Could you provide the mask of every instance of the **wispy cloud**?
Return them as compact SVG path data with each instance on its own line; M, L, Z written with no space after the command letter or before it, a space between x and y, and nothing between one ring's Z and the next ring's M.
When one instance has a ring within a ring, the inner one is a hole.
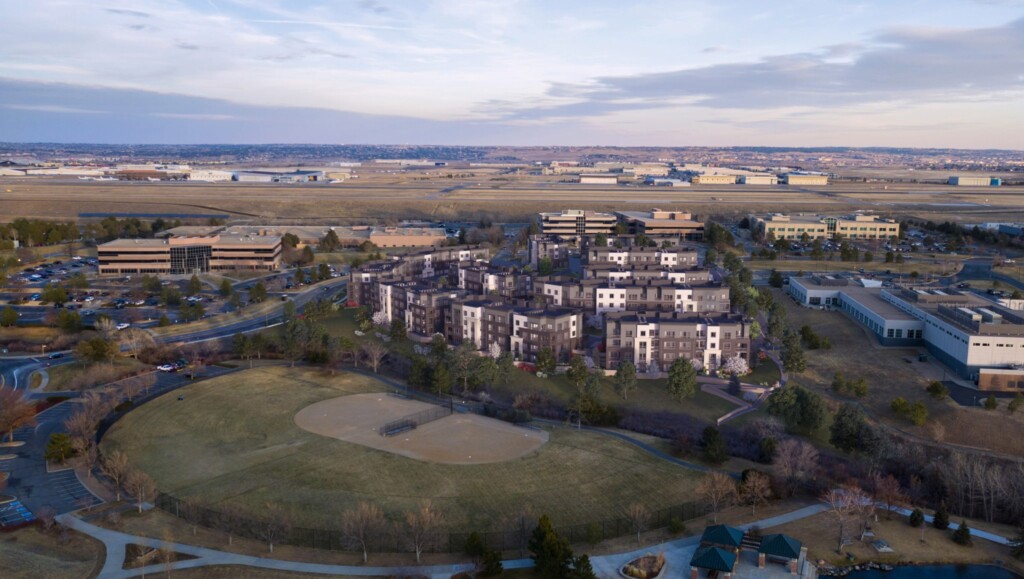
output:
M3 107L8 109L25 111L66 114L109 114L110 111L86 109L72 106L40 104L4 104Z

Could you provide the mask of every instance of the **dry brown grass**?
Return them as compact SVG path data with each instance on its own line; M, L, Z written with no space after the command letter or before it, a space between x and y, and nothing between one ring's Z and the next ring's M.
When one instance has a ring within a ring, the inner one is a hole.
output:
M179 579L275 579L292 578L315 579L358 579L359 576L339 575L325 575L282 571L243 566L226 566L212 566L172 571L171 577Z
M859 564L868 561L893 564L906 563L991 563L997 560L1005 561L1018 573L1024 572L1024 565L1010 556L1009 548L975 537L973 548L955 544L950 537L952 530L940 531L930 526L924 527L924 542L921 541L921 528L911 528L904 517L894 517L889 521L881 514L877 523L871 523L877 539L885 540L894 549L894 553L879 553L867 542L856 541L844 547L842 555L835 553L838 528L832 517L826 512L797 521L771 528L771 532L786 533L800 540L808 550L808 558L815 561L823 559L835 565L848 565L845 553L854 553ZM973 523L968 520L969 525L974 529Z
M57 579L76 579L92 576L97 565L101 563L106 553L102 543L82 534L69 530L68 541L62 544L55 533L44 533L35 526L0 535L0 576L9 579L35 579L43 577Z
M832 392L831 385L834 374L839 371L848 379L866 378L870 388L868 396L860 401L879 420L908 432L943 442L1019 455L1024 434L1024 413L1011 415L1003 409L993 411L963 407L950 400L934 400L924 389L930 381L942 377L942 371L937 362L919 362L916 357L924 348L883 348L872 335L855 321L839 312L829 312L801 307L780 290L774 290L775 299L787 307L789 324L795 329L808 324L820 335L828 337L832 344L832 350L806 351L807 370L793 379L839 401L848 401L852 399ZM899 395L913 402L921 400L928 408L930 417L927 426L918 428L894 416L888 406Z

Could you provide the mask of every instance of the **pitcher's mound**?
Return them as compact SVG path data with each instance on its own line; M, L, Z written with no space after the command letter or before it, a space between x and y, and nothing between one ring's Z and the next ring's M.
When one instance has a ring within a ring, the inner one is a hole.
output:
M548 432L529 429L471 413L450 415L389 437L382 436L379 431L384 424L423 410L437 408L433 405L381 393L370 393L344 396L318 402L304 408L295 415L295 423L303 430L424 461L451 464L476 464L500 462L518 458L535 450L548 441Z

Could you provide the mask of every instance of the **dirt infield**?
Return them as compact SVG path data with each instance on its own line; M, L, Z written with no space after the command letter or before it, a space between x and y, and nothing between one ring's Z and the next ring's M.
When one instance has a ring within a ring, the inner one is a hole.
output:
M548 441L548 432L515 426L501 421L473 414L454 414L391 437L380 436L379 429L384 423L424 410L435 408L430 404L379 393L369 393L338 397L315 403L304 408L295 415L295 424L306 431L423 461L447 464L481 464L501 462L514 459L535 451Z

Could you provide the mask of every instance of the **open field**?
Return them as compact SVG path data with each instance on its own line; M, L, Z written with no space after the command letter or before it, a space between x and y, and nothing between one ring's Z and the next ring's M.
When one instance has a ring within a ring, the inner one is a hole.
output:
M807 371L791 379L841 401L853 400L832 391L831 384L834 374L839 371L848 379L866 378L869 386L869 395L860 401L876 418L906 431L947 442L1012 454L1020 454L1020 441L1024 434L1024 417L1019 414L1012 415L1003 410L987 411L980 408L965 408L948 399L935 401L924 389L931 380L943 378L943 370L937 362L918 362L917 355L923 348L884 348L861 326L840 312L828 312L799 306L779 290L773 290L776 300L787 307L789 325L797 330L805 324L811 326L820 336L828 337L832 344L832 350L806 351ZM888 405L899 395L912 402L921 401L929 408L929 423L919 429L894 416ZM870 356L870 363L864 363L865 356Z
M929 563L991 563L997 560L1005 561L1016 573L1024 573L1024 563L1011 557L1009 548L975 537L973 547L960 546L951 540L951 530L940 531L926 524L922 540L922 529L910 527L905 517L895 516L890 521L880 512L878 522L871 523L877 539L885 540L894 549L895 553L878 553L869 543L856 540L843 548L843 555L835 553L838 534L838 528L833 517L827 513L822 513L798 521L765 530L790 534L803 542L808 549L808 559L816 561L822 558L835 565L850 565L845 556L848 551L856 556L856 564L871 561L893 564L904 563L924 564ZM856 522L851 527L856 535ZM968 521L969 526L973 529L975 523Z
M561 182L565 176L496 175L490 170L474 170L470 176L451 179L415 172L392 174L368 174L341 184L288 185L284 184L89 182L50 179L0 178L0 204L14 208L7 218L24 217L71 219L84 212L226 213L240 220L300 219L312 223L329 221L340 224L391 219L426 218L434 219L471 218L484 215L520 221L539 211L559 210L571 205L597 210L619 210L682 205L700 215L775 211L846 212L855 209L870 209L889 214L912 212L938 220L992 220L988 215L999 214L1001 220L1013 220L1024 214L1024 198L1017 188L978 188L909 184L847 183L819 187L695 186L686 189L636 186L591 186Z
M391 517L414 507L421 499L429 498L445 513L450 530L501 529L501 519L518 505L529 504L537 512L549 513L557 525L575 524L619 515L623 507L639 500L654 509L691 501L696 473L668 465L621 442L595 434L559 428L549 432L549 443L520 458L498 463L471 465L449 465L424 462L303 431L294 424L294 414L313 403L349 394L386 391L376 379L349 373L331 376L315 370L274 367L246 371L194 384L132 411L114 427L104 440L105 450L122 449L134 465L150 473L163 491L179 497L195 497L209 505L232 503L256 513L269 501L292 511L298 525L326 528L337 527L338 514L361 500L377 500Z
M105 550L102 543L80 533L69 531L70 540L64 544L59 542L56 533L44 533L35 526L0 535L0 576L9 579L35 579L43 577L50 579L79 579L92 576L105 556Z
M385 437L381 431L383 424L401 419L412 414L439 410L435 405L385 394L369 393L338 397L315 403L300 410L295 416L295 422L303 430L422 461L447 464L483 464L501 462L517 458L535 451L548 441L548 432L518 427L508 423L474 414L453 414L422 425L412 430Z

